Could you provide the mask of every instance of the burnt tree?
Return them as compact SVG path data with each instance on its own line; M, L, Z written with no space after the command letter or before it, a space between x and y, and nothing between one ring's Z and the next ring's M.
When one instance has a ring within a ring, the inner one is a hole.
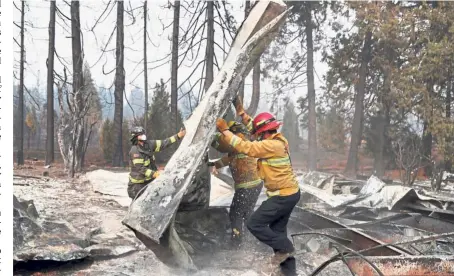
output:
M144 1L144 7L143 5L144 13L144 30L143 34L144 46L144 95L145 99L144 118L144 125L145 131L147 127L148 111L148 83L147 62L147 1Z
M312 15L311 2L307 2L307 7L305 10L306 27L305 30L306 36L307 58L307 72L306 70L307 78L307 82L308 112L308 147L309 145L308 154L308 166L309 170L317 170L317 146L316 123L315 94L314 73L314 60L313 56L314 52L313 39L313 32Z
M45 162L47 166L54 161L54 100L53 102L54 96L53 86L54 82L54 64L55 42L55 27L56 5L56 1L50 1L50 18L48 31L49 33L49 43L47 63L47 124L46 147L46 160Z
M24 165L24 156L23 152L24 142L24 65L25 59L24 61L25 56L24 45L24 28L25 6L25 1L22 1L21 6L21 20L20 35L21 39L20 52L20 68L19 101L18 107L19 111L19 118L20 118L18 123L19 127L19 133L18 137L19 141L17 155L17 165Z
M122 143L123 137L122 133L123 113L123 95L125 87L124 55L124 1L117 1L117 28L116 47L116 65L114 99L115 97L114 124L114 134L115 138L114 149L115 149L112 162L112 166L123 166L123 150Z
M175 122L174 129L178 132L178 108L177 104L178 98L178 59L179 37L179 31L180 25L179 27L180 7L180 1L174 1L173 27L172 40L171 65L171 113L174 118Z
M207 34L206 57L206 62L205 85L205 90L206 92L213 82L213 74L214 74L213 70L214 58L214 1L207 1Z
M369 61L371 57L372 38L372 34L369 30L365 35L362 51L361 52L359 72L359 79L358 83L355 88L356 92L355 101L355 109L353 121L352 125L350 146L347 163L345 170L346 175L355 175L357 170L358 162L358 150L361 142L364 114L364 102L366 85L367 71Z

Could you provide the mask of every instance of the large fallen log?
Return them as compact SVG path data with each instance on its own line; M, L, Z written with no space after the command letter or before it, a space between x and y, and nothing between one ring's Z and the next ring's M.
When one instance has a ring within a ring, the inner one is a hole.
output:
M285 4L279 1L260 1L253 8L235 37L232 47L221 69L199 105L189 119L184 123L187 132L178 149L167 164L161 176L148 186L144 193L132 203L123 223L134 231L137 237L163 261L168 264L176 264L188 268L195 268L189 253L187 244L181 241L173 226L175 215L184 198L183 203L190 203L194 200L199 207L208 207L202 202L207 202L206 197L209 196L208 180L204 181L203 176L197 175L204 167L203 161L212 136L215 130L215 120L225 114L232 100L236 95L240 84L252 68L260 56L276 35L280 26L284 23L288 11ZM195 176L199 176L198 180L194 182Z

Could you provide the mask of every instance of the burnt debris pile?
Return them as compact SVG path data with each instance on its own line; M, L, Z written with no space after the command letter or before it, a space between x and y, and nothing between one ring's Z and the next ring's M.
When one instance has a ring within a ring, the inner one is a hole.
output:
M297 254L321 254L330 257L307 275L317 275L336 261L343 261L353 275L454 275L454 184L447 176L440 191L432 192L430 182L417 182L411 187L401 185L397 183L386 183L373 176L366 180L353 180L342 176L316 172L300 173L299 180L303 196L298 208L293 212L291 222L291 235L298 250Z

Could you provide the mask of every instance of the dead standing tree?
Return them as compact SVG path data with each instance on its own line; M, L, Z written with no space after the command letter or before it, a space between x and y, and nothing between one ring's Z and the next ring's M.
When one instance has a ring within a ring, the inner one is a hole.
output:
M144 23L143 41L144 45L144 95L145 99L144 118L144 125L145 131L147 127L148 111L148 82L147 61L147 11L147 1L144 1L143 11Z
M114 149L115 149L113 158L112 163L113 166L123 166L123 137L122 133L123 113L123 95L125 87L124 53L124 8L123 1L117 1L117 19L116 58L115 88L114 95L115 100L114 123L114 136L116 137L114 145Z
M177 106L178 96L178 59L179 37L179 31L180 27L179 23L180 11L180 1L175 1L174 4L173 25L172 40L171 63L171 113L173 118L175 118L175 124L174 129L178 132L178 110Z
M47 103L47 124L46 147L46 165L48 165L54 161L54 98L54 94L53 90L54 86L54 63L55 41L56 1L50 1L50 10L49 33L49 45L47 63Z
M58 89L58 100L60 112L60 122L57 134L57 138L61 154L65 165L65 169L70 177L74 177L75 172L81 171L83 164L84 152L90 136L85 140L86 118L88 112L92 106L91 102L93 98L93 90L85 89L83 73L83 54L81 42L80 15L79 1L72 1L70 9L71 13L71 27L72 49L73 73L72 90L68 90L66 67L64 67L64 80L57 85Z
M260 59L258 59L258 60L254 66L252 74L252 94L250 103L246 110L246 113L252 116L254 116L258 108L258 106L260 98ZM245 7L244 11L245 13L245 17L246 19L251 9L251 1L247 0L245 2ZM244 81L240 86L239 96L242 101L244 102Z
M25 60L24 41L24 28L25 6L25 1L22 1L21 6L21 19L20 34L21 38L20 47L20 74L19 97L19 113L20 119L18 123L20 127L19 132L19 147L17 153L17 165L24 165L24 156L23 152L24 140L24 86L24 64Z

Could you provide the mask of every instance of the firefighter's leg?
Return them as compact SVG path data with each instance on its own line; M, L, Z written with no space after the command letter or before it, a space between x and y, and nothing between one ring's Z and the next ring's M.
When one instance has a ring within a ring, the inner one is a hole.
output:
M261 206L253 213L247 223L247 228L257 239L266 244L275 250L280 251L285 251L293 247L291 243L288 238L279 233L275 232L268 226L277 220L279 220L284 214L282 212L282 202L277 195L270 198L263 202Z
M287 214L283 215L280 219L272 223L270 227L273 231L280 234L283 238L286 237L291 245L291 242L287 235L287 225L292 211L294 207L299 200L300 196L300 192L296 194L288 197L282 197L287 201L288 201L287 205L289 206L293 205L293 208L290 209ZM296 261L294 257L290 256L283 261L280 265L281 271L285 276L293 276L297 275L296 270ZM292 244L292 247L284 251L288 252L295 251Z
M247 222L253 212L259 196L261 192L263 185L263 183L257 186L258 187L249 188L247 193L246 204L244 211L243 220L245 222Z
M238 246L241 242L243 234L243 216L245 204L245 201L247 197L246 189L236 189L234 195L230 208L229 216L232 230L232 246Z
M275 233L279 233L283 238L286 237L289 241L291 245L291 241L288 239L287 232L287 226L290 216L291 212L289 212L289 213L285 215L278 220L271 224L270 227ZM283 275L288 276L296 276L296 262L295 257L291 256L287 258L281 263L280 264L280 268ZM290 252L294 250L292 245L292 248L285 251ZM279 251L275 250L274 249L275 253Z
M146 189L143 188L147 185L145 184L128 184L128 190L127 188L128 195L130 198L134 200L140 194Z

